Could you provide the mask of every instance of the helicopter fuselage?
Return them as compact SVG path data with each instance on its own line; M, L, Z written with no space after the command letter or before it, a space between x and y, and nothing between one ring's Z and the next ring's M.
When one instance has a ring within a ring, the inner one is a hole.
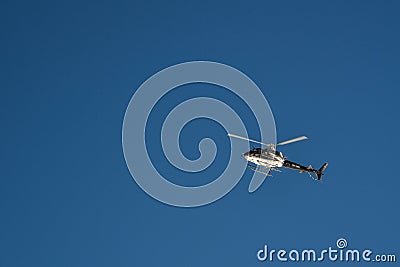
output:
M315 174L316 180L321 180L323 173L329 163L325 162L320 169L315 169L310 165L306 167L294 162L287 160L285 156L280 152L276 150L276 146L285 145L303 140L308 139L306 136L302 136L274 144L268 144L264 143L234 134L228 133L228 136L263 145L264 146L269 148L265 149L259 148L255 148L241 155L248 161L256 165L248 164L247 165L249 168L256 172L262 173L270 177L270 170L281 171L277 169L281 167L297 170L301 173L305 172L310 174ZM257 185L253 188L257 188L261 184L263 180L261 182L257 182ZM251 192L255 190L248 190Z
M246 160L255 164L258 165L268 168L276 168L283 167L285 159L285 158L282 154L282 153L274 149L267 149L255 148L247 152L242 155Z
M241 155L247 160L247 161L266 168L269 169L266 173L269 176L269 170L274 170L277 171L277 168L283 167L300 171L302 173L306 172L315 174L318 180L320 180L323 174L323 172L326 168L328 164L326 162L319 170L315 169L310 165L306 167L294 162L286 160L286 157L280 152L272 148L267 149L257 148L253 148L253 149ZM256 167L248 166L253 170L260 172Z

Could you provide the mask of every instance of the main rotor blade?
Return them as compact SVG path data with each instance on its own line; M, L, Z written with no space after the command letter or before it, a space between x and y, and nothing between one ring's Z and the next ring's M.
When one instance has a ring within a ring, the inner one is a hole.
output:
M296 142L307 139L309 138L305 136L301 136L296 138L295 138L285 141L279 143L276 145L284 145L289 144L295 142Z
M228 132L228 136L244 140L249 141L255 143L261 144L268 147L272 146L276 146L273 144L267 144L257 141L243 137L233 134L229 134Z
M280 145L284 145L308 139L308 137L304 136L302 136L285 141L279 143L275 145L276 144L269 144L263 143L258 141L243 137L233 134L228 133L228 136L244 140L249 141L251 142L260 144L268 147L272 147Z

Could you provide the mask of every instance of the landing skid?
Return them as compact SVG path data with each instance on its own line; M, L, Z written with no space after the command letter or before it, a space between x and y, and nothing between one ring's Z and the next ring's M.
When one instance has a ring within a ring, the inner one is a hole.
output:
M267 168L263 167L258 165L257 167L253 166L254 165L247 164L247 167L256 172L264 174L267 176L273 176L270 173L270 168L267 172Z

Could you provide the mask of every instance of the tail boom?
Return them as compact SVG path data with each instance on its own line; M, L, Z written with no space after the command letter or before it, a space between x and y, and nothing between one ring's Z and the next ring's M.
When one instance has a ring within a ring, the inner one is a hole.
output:
M324 170L327 168L328 164L329 163L324 163L324 164L321 168L317 170L312 168L312 166L311 165L307 167L301 165L291 161L285 160L283 164L283 167L292 169L300 171L300 173L305 173L303 172L311 173L315 174L317 179L317 180L321 180L323 175Z

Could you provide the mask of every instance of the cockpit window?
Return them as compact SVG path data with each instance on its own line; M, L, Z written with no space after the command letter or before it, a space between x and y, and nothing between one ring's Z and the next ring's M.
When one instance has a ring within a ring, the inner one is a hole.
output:
M261 151L261 148L255 148L253 149L252 149L250 154L253 156L258 157L260 157L262 149Z

